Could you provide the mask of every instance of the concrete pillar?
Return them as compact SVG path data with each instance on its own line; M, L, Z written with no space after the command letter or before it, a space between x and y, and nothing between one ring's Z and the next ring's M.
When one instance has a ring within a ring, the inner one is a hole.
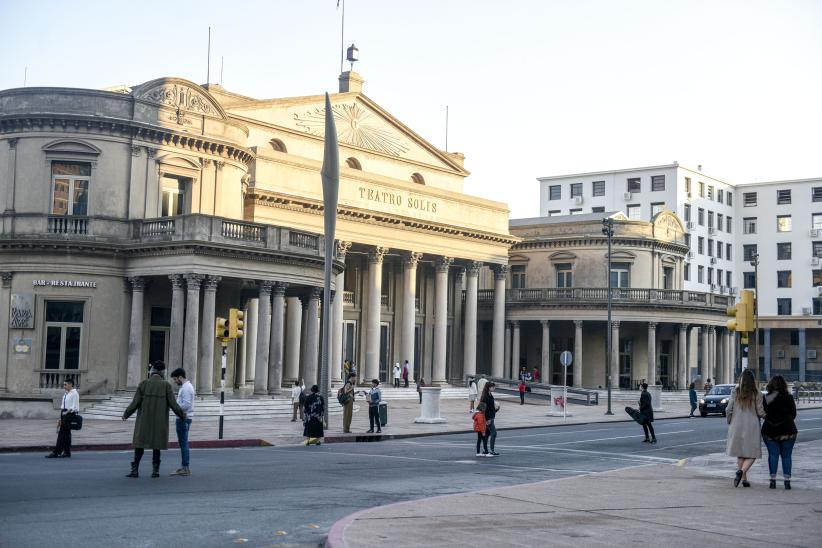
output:
M422 257L422 253L410 252L404 256L403 295L402 317L401 348L400 354L401 364L408 360L408 376L410 381L415 378L415 338L416 316L416 281L418 262Z
M505 355L504 351L505 339L504 334L505 312L505 282L509 267L506 265L494 265L494 299L493 316L492 339L492 357L491 364L492 376L497 377L502 377L504 370L504 361Z
M388 248L377 246L370 251L368 257L369 264L368 277L369 288L366 315L366 341L365 364L364 370L360 373L361 378L370 379L378 378L380 367L380 338L382 266L384 256L388 252Z
M698 346L699 326L690 326L688 330L689 332L688 338L689 342L689 347L688 370L686 374L686 384L689 385L694 379L696 374L698 376Z
M285 372L284 384L287 386L291 385L300 377L300 344L302 332L302 305L299 297L290 297L286 299L287 306L286 315Z
M687 372L688 366L687 359L688 341L687 343L688 325L686 324L680 324L679 328L677 366L677 373L676 384L678 389L682 390L687 388Z
M476 375L477 326L478 282L478 276L482 263L474 261L468 264L466 268L465 319L464 328L463 373L466 377Z
M619 339L620 321L612 321L612 336L611 359L611 378L609 381L612 388L619 388Z
M806 328L802 327L798 329L799 367L798 377L800 382L805 382L806 374L806 360L807 356L806 335Z
M723 384L728 383L728 372L729 368L728 366L729 358L728 354L729 352L727 330L722 328L719 333L719 342L720 354L719 358L720 362L718 369L720 369L719 376Z
M288 283L278 282L273 286L272 297L271 324L270 328L269 347L268 378L268 394L275 395L280 393L282 387L283 367L285 320L285 293Z
M771 360L772 356L771 349L771 328L763 328L764 336L764 370L765 380L769 380L771 377Z
M435 262L435 299L434 322L434 335L433 356L432 381L433 385L440 385L446 382L447 319L448 313L448 275L453 259L449 257L440 257Z
M141 277L132 277L127 279L131 286L132 296L127 367L127 380L126 387L130 390L135 389L139 383L144 377L143 372L143 314L145 283L145 279Z
M200 324L199 318L200 312L200 291L202 282L205 276L200 274L186 274L185 277L187 287L186 308L186 313L184 331L184 343L183 366L193 386L197 386L198 360L198 344Z
M169 276L172 286L172 300L169 351L169 361L168 368L172 371L177 368L182 367L183 363L184 326L185 304L185 294L184 279L182 275L178 274L174 274Z
M274 285L274 281L262 281L259 285L259 291L257 317L257 329L255 361L254 394L259 395L268 395L268 387L269 348L271 332L271 293Z
M510 378L511 366L511 349L512 345L511 334L511 322L506 320L505 325L505 334L504 357L504 367L502 375L505 378Z
M1 272L0 278L2 289L0 292L0 392L6 392L8 388L9 342L8 333L8 329L10 321L10 304L13 274L12 272ZM4 226L0 220L0 231Z
M513 321L512 326L511 362L511 378L515 379L519 377L520 365L521 343L520 321Z
M715 326L709 326L708 329L709 357L709 363L708 374L714 384L717 384L717 332Z
M247 304L247 309L246 318L247 318L245 334L244 338L247 339L246 344L246 385L253 386L256 373L256 363L259 314L259 298L250 298Z
M648 322L647 347L647 371L646 382L650 385L656 385L656 330L657 324L653 322Z
M575 320L574 323L575 327L574 350L573 373L573 387L582 387L583 363L583 320Z
M345 269L335 277L335 291L332 303L332 314L330 364L330 377L332 382L339 382L342 378L342 365L344 314L344 291ZM338 261L345 263L346 255L352 244L351 242L337 241L336 257Z
M207 276L204 283L203 318L200 343L200 358L197 389L197 395L208 395L213 394L214 360L216 318L215 305L217 288L221 280L220 276Z
M728 383L734 383L736 379L736 374L738 358L739 339L737 333L730 333L729 340L729 345L730 349L729 356L729 376Z
M464 305L462 296L467 289L465 285L465 267L460 265L454 268L451 276L452 282L453 310L449 313L452 319L451 323L452 327L448 344L452 345L450 354L447 358L446 377L450 380L456 380L460 384L460 380L464 378L464 335L460 332L463 325Z
M551 384L550 367L551 350L550 347L550 320L541 320L542 332L541 366L541 372L540 370L542 384Z
M711 375L709 360L709 337L708 326L701 326L701 376L703 385Z
M302 368L304 380L307 388L319 382L318 375L318 366L320 335L319 310L322 288L313 287L308 296L306 312L306 333L304 337L305 341L305 355Z

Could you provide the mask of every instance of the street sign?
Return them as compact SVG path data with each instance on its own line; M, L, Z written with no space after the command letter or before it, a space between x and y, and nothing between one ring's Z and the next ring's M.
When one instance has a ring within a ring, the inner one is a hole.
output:
M571 365L573 361L573 357L571 352L567 351L563 351L560 356L560 363L565 367L567 367Z

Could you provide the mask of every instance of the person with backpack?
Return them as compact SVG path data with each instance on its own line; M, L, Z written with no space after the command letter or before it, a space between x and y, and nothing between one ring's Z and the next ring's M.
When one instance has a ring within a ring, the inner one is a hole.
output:
M319 388L316 384L311 387L311 394L305 398L304 423L304 435L307 439L304 445L320 445L321 441L324 436L324 424L323 426L325 404L324 399L319 394Z
M477 432L476 455L478 457L487 457L491 456L488 451L487 426L487 422L485 418L485 403L481 402L474 411L473 418L473 430ZM480 446L482 442L483 452L480 452Z
M301 421L304 417L303 405L305 400L304 389L299 380L295 380L294 385L291 391L291 401L293 410L291 422L296 422L298 413Z
M341 405L343 409L343 433L350 433L355 395L356 373L350 372L345 383L339 390L337 395L338 401Z
M381 392L379 388L380 381L377 379L372 379L372 387L367 395L367 399L369 407L369 422L370 428L366 433L374 433L374 427L376 423L376 432L381 434L381 427L379 413L379 406L381 399Z
M765 416L760 430L768 452L768 463L770 475L769 489L775 489L778 464L781 457L784 486L786 490L791 490L792 452L798 433L795 421L797 413L794 399L788 390L787 384L781 375L775 375L768 384L766 388L767 392L763 404Z

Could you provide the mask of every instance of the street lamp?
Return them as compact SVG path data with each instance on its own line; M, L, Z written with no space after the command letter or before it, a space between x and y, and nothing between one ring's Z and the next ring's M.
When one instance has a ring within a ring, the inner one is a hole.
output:
M607 238L608 251L607 256L607 264L606 277L608 285L607 300L607 338L606 361L607 408L606 415L613 415L611 404L611 373L612 345L612 295L611 272L611 252L613 233L613 219L609 217L602 220L603 227L602 232Z
M759 253L753 253L750 257L750 264L755 268L754 291L754 339L753 360L755 377L757 384L759 381L759 358L758 354L759 340L758 317L758 277Z

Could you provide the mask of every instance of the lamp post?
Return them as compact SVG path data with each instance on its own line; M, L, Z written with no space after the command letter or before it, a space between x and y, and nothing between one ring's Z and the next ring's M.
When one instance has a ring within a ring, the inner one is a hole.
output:
M758 317L758 274L759 256L757 252L751 255L750 264L755 268L754 291L754 310L753 314L754 318L754 335L753 358L750 360L753 361L755 377L757 384L759 381L759 340Z
M602 220L603 227L602 232L607 238L607 243L608 247L607 258L606 277L608 285L607 300L607 338L606 361L607 408L606 415L613 415L611 404L612 389L611 384L612 338L612 304L611 269L611 252L613 232L613 219L609 217Z

